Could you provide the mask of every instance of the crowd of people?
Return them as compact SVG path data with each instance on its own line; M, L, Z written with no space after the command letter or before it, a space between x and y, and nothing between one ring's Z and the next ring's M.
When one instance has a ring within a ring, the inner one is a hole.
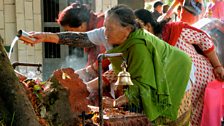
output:
M203 31L192 26L204 13L205 9L202 1L199 1L202 10L200 15L194 15L185 9L183 1L179 0L174 0L174 2L163 11L164 4L160 1L156 1L154 5L154 12L144 9L133 10L129 7L125 5L117 5L111 8L102 16L95 15L86 6L78 4L73 4L66 8L60 13L57 21L67 32L52 33L46 32L32 32L32 37L36 38L35 42L26 44L35 44L43 42L48 42L86 48L86 52L88 52L88 63L86 68L76 72L80 75L84 70L87 77L87 71L91 71L92 77L87 79L84 76L89 92L95 92L98 88L98 84L97 72L96 58L99 53L123 53L123 58L110 58L109 61L105 61L103 79L104 86L109 86L113 85L117 78L117 74L122 70L120 66L125 58L127 65L127 70L131 75L131 79L134 85L126 88L124 94L114 97L106 97L103 101L105 107L110 107L126 105L131 105L137 108L145 114L154 124L177 125L187 125L188 123L194 126L199 126L202 114L204 92L208 83L216 79L220 81L224 81L224 69L217 56L214 44L208 34ZM180 18L178 22L174 21L171 16L176 7L181 7ZM107 66L110 64L112 65L112 70ZM200 51L196 50L196 47L199 47Z
M202 18L208 17L211 18L216 18L221 20L224 21L224 13L223 15L224 1L222 0L211 0L208 2L206 2L202 0L174 0L170 5L166 4L161 1L158 1L154 2L152 10L150 10L152 13L154 19L159 21L164 19L165 18L170 18L174 21L182 21L187 23L190 25L194 24L195 23Z

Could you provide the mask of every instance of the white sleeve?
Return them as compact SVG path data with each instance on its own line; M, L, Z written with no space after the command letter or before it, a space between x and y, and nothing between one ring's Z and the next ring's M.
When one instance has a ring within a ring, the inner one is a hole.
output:
M111 49L112 46L108 43L105 37L104 32L105 28L103 27L96 29L86 32L88 37L90 41L96 45L104 45L107 50L110 49Z
M88 37L91 42L97 45L100 45L106 42L105 36L104 33L104 28L103 27L101 28L96 29L86 32Z

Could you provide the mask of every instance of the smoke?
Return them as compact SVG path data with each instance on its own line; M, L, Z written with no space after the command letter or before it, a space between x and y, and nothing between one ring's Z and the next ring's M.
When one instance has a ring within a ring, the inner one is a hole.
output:
M79 57L75 55L70 55L72 56L68 56L64 59L66 60L61 64L61 68L63 68L67 67L68 68L69 67L75 69L73 70L77 70L85 67L86 65L87 60L87 56L85 54L84 57Z
M18 69L19 72L23 75L27 77L27 79L31 79L36 80L43 81L42 76L42 71L41 73L42 70L39 71L37 68L38 67L31 67L23 66L19 66Z

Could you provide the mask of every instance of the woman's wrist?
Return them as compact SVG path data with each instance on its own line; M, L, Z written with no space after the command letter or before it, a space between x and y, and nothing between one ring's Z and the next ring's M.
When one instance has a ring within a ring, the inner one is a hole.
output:
M213 68L216 69L224 66L220 65L218 65Z
M59 39L58 35L50 32L43 32L44 38L44 42L58 43Z
M124 95L121 96L113 101L113 107L118 107L122 106L122 105L127 103L128 101L127 97Z

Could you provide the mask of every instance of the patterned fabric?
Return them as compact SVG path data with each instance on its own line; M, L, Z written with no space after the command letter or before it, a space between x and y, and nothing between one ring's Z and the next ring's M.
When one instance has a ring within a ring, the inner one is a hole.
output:
M110 70L106 71L104 74L103 72L103 77L105 77L108 83L109 82L111 84L116 82L117 78L117 76L113 70Z
M88 37L86 33L80 33L76 34L73 32L59 32L61 33L57 33L58 37L59 37L59 41L58 44L62 44L71 46L82 47L92 47L96 46L88 39Z
M164 125L169 126L188 126L188 125L190 121L190 116L192 107L191 102L191 89L187 91L186 91L182 100L180 107L178 111L178 118L176 120L172 121L169 119L162 117L157 118L153 123L154 125L158 125L162 123L163 121ZM164 121L165 119L165 123Z
M203 52L208 52L213 49L214 49L214 45L210 38L205 34L203 33L198 32L194 30L186 28L183 28L182 32L179 39L175 46L179 48L185 52L191 57L194 64L196 68L195 74L196 80L195 84L192 87L192 105L191 124L193 126L199 126L200 124L202 114L203 106L203 102L204 92L206 87L208 83L209 82L215 79L215 77L213 73L213 68L211 64L208 59L204 56L197 53L197 52L192 44L194 44L198 45Z
M115 85L116 80L117 82L117 77L116 73L112 70L109 70L104 73L103 74L103 81L105 85L107 85L108 88L109 86L110 94L113 98L115 98L119 97L121 93L118 91L117 92L117 87Z
M192 95L191 89L186 92L185 93L185 94L182 100L180 107L178 111L178 118L182 116L184 113L188 112L191 108L191 96L192 98L191 93Z

